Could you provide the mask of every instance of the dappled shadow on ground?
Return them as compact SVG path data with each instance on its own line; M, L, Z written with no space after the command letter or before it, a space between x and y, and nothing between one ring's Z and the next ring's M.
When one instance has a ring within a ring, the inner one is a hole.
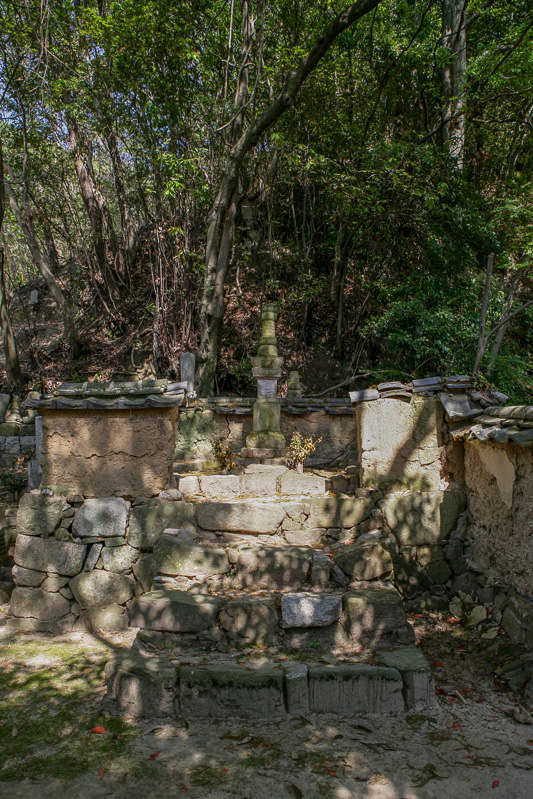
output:
M523 799L533 790L533 727L516 723L512 717L517 699L501 682L498 670L516 654L501 634L496 640L483 638L483 630L471 631L445 616L427 615L412 618L419 641L430 662L437 684L439 706L434 713L393 716L360 716L344 719L328 716L299 717L279 722L248 721L236 717L207 721L180 719L139 720L114 715L100 702L104 692L103 666L111 651L123 648L129 641L113 635L98 640L88 634L74 633L62 635L6 633L0 646L0 742L3 754L0 770L0 794L11 799L114 796L123 799L141 791L145 797L188 795L197 799L207 796L217 799L265 799L273 796L291 799L427 799L445 796L478 797L496 783L505 799ZM169 653L162 649L158 654L165 659Z

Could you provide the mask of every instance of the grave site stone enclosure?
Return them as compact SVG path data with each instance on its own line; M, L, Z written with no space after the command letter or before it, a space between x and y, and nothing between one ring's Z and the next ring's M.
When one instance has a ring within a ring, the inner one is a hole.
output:
M105 671L109 698L121 711L136 716L283 718L312 712L333 714L423 712L434 707L435 693L430 667L418 647L405 610L446 610L454 596L470 597L498 614L511 640L533 648L533 563L531 514L533 407L507 407L496 398L474 391L468 376L384 383L341 400L318 401L300 396L297 375L292 374L289 395L280 401L276 384L282 368L275 337L275 306L264 307L263 334L254 367L258 398L196 398L191 371L180 384L160 380L110 384L63 384L49 396L31 395L27 402L39 430L39 485L23 495L16 511L4 512L6 527L15 526L9 625L31 629L138 630L131 650L110 660ZM303 474L287 467L284 448L294 431L322 439ZM213 462L212 443L216 437L233 448L235 464L223 474ZM256 647L253 665L238 662L242 647ZM533 697L533 669L521 679L528 698ZM160 656L169 642L180 655L171 659ZM269 660L269 646L285 654L281 662ZM5 451L14 446L9 437L3 437ZM329 653L317 664L313 652ZM19 448L27 444L19 428Z

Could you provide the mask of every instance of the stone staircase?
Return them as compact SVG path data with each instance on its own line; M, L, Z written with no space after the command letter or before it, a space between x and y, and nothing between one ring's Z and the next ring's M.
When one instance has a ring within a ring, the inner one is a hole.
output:
M138 715L174 715L205 717L236 716L274 718L312 713L351 715L357 712L386 713L433 708L434 692L429 666L414 644L414 633L407 621L401 598L391 579L393 567L377 503L380 492L358 489L356 496L327 494L325 478L315 474L296 474L282 466L250 465L239 475L187 475L180 479L179 488L193 508L182 528L166 528L136 567L144 572L143 584L152 589L136 597L129 606L129 625L139 630L132 650L107 664L108 697L116 701L123 712Z

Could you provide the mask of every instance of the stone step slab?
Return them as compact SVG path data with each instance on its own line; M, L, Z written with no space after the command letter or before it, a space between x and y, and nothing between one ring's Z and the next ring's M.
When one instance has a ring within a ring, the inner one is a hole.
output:
M197 507L197 523L200 528L207 531L222 531L240 533L272 535L277 532L286 516L286 510L281 504L263 504L250 501L230 502L232 503L210 502L201 503Z
M319 528L353 528L369 517L375 506L372 498L346 497L332 497L318 498L314 497L309 500L310 507L309 526Z
M181 713L186 717L205 718L225 718L229 717L282 719L286 714L284 691L284 675L281 668L266 666L247 670L243 667L231 664L209 664L196 667L182 667L179 675Z
M309 686L309 707L311 712L328 713L345 716L351 716L358 713L398 713L404 711L403 688L403 680L398 669L364 664L339 664L309 668L308 678Z
M278 637L278 617L275 598L266 597L244 596L230 599L226 604L220 614L220 625L231 640L252 644L270 644L275 643Z
M208 595L194 594L185 591L166 589L160 589L140 596L133 601L130 607L129 626L170 632L195 633L207 630L215 623L222 603L221 598Z
M308 582L313 556L313 551L310 547L300 546L287 546L283 547L267 546L246 546L238 549L236 568L236 579L243 586L263 588L297 588Z
M343 608L346 619L348 633L354 640L364 642L369 646L376 646L389 638L405 634L408 626L401 598L397 590L393 588L367 586L348 591L343 596Z
M383 651L376 653L374 660L380 665L396 669L400 672L403 682L403 696L406 709L417 712L421 712L436 707L435 687L431 671L428 663L420 650L415 647L405 647L405 648L389 651Z
M341 613L342 595L285 594L281 598L281 611L282 627L287 628L316 627L326 627L338 621Z
M152 563L154 571L158 573L173 576L181 576L194 577L198 579L204 579L212 575L227 573L230 569L230 564L225 550L221 548L202 546L190 543L173 535L164 534L155 544Z
M115 700L121 712L136 716L183 716L187 718L211 718L280 719L314 712L349 717L359 714L394 714L417 707L421 712L433 709L435 700L429 681L418 687L418 704L412 705L414 695L405 694L406 679L413 670L422 675L425 661L417 649L386 653L392 660L395 655L398 667L353 663L308 667L305 663L291 662L280 665L267 663L256 666L245 666L233 663L213 662L194 666L186 664L174 666L159 657L141 656L133 652L118 655L106 665L107 698Z

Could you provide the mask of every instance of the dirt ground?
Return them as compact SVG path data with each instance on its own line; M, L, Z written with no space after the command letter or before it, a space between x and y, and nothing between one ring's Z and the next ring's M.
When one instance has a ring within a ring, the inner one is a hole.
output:
M425 615L410 618L434 674L437 694L436 712L428 715L335 717L302 717L279 723L249 722L234 717L223 721L141 720L116 715L104 703L103 666L115 649L130 646L133 634L98 636L77 632L59 635L10 629L0 620L0 795L3 799L154 798L186 795L194 799L409 799L460 798L488 796L522 799L533 797L533 728L519 692L515 695L503 678L520 653L499 631L497 636L464 627L447 616Z

